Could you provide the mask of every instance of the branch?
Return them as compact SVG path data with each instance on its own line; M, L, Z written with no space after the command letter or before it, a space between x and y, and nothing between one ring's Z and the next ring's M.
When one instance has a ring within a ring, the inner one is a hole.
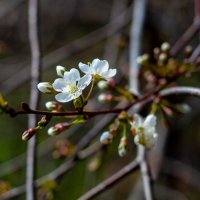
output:
M187 44L200 29L200 18L196 18L193 23L186 31L178 40L171 49L170 53L171 55L172 56L173 56L177 55L182 48Z
M64 59L65 59L73 55L83 51L87 49L93 45L101 41L117 32L129 22L131 17L130 15L131 13L131 6L128 8L111 22L100 28L64 46L52 52L45 56L42 60L43 65L43 69L46 69L55 65ZM28 74L29 74L29 71L27 66L26 65L23 69L16 73L1 84L0 89L2 93L7 94L11 92L15 89L17 88L30 78ZM19 80L17 82L12 80L17 80L15 79ZM107 34L104 33L106 32Z
M36 88L37 85L40 81L41 62L40 55L40 45L39 41L38 22L38 0L29 0L28 16L29 28L29 35L31 54L31 86L30 103L31 107L35 109L38 109L39 105L39 99L40 95L38 90ZM33 136L32 140L29 140L28 144L27 157L27 161L26 182L26 199L29 200L33 200L35 199L34 178L35 180L36 159L36 136ZM30 115L28 119L28 124L30 128L36 126L37 122L37 116L35 115Z
M138 160L134 160L129 164L124 167L112 176L107 179L95 187L93 188L89 191L79 198L79 200L87 200L91 199L95 197L99 194L106 190L110 187L117 183L122 179L131 173L139 169L139 164Z
M191 87L173 87L171 88L162 90L159 94L159 95L163 97L167 96L180 95L188 95L200 97L200 90L199 88Z
M36 180L35 183L36 187L39 187L44 183L49 180L56 180L62 178L74 165L78 161L84 159L86 159L86 157L83 157L83 153L82 149L86 147L98 134L102 129L104 127L112 120L113 120L113 117L107 116L100 120L98 124L91 129L86 136L81 139L81 140L77 145L77 153L71 158L65 162L53 171L46 175ZM25 185L23 185L15 188L3 194L2 195L0 198L1 200L5 200L17 197L25 192ZM90 152L92 156L94 153L94 152Z

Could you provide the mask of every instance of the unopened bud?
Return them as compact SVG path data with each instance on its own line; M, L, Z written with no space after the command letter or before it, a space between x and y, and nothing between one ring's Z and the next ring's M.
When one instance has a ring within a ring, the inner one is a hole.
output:
M161 53L159 56L159 61L163 62L167 61L167 54L165 53Z
M108 144L112 142L113 140L113 135L108 131L104 132L103 132L100 138L100 142L104 144Z
M45 105L47 109L53 111L51 110L55 110L58 111L56 110L60 111L62 109L62 105L61 105L54 101L48 101L50 102L46 102Z
M127 149L124 147L120 147L122 148L118 148L118 153L120 157L122 157L126 156L127 153Z
M42 118L38 123L39 128L40 127L44 127L49 123L50 119L47 118L47 116L46 116L42 117Z
M193 47L189 45L187 46L186 46L184 51L185 55L185 57L188 57L186 58L190 57L190 54L191 56L193 49L191 48Z
M136 62L140 65L144 65L148 62L149 58L149 55L148 54L144 54L144 55L137 57Z
M46 94L50 93L49 94L53 92L53 88L51 84L52 83L46 82L42 82L37 85L39 91L41 91L43 93L48 93Z
M104 90L108 88L107 81L102 80L100 81L99 81L97 85L99 88L100 89Z
M168 52L170 49L170 44L168 42L164 42L161 46L161 50L164 52Z
M115 99L114 98L111 94L100 94L98 97L98 101L102 103L106 103L111 102Z
M157 46L156 49L155 47L153 51L156 57L160 54L160 50Z
M33 128L26 130L22 135L22 140L27 141L34 135L35 135L36 131L36 129L34 128Z
M57 135L64 131L65 130L65 126L62 124L58 124L54 126L49 128L48 131L48 135L53 136Z
M65 67L61 66L57 66L56 69L57 75L61 77L65 76L64 75L65 70L66 71Z
M126 137L124 136L123 136L120 141L120 143L118 147L118 153L120 157L124 157L127 153L127 149L128 141Z

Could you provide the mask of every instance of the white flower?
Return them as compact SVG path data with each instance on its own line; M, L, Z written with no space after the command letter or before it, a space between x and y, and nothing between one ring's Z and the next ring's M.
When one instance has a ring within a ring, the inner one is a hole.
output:
M113 135L108 131L104 132L103 132L100 138L100 142L104 144L108 144L112 142L113 138Z
M37 85L38 90L44 93L51 93L53 91L53 87L52 87L51 83L47 82L42 82Z
M61 66L57 66L56 69L57 75L61 77L65 76L64 75L65 70L66 71L65 67Z
M84 76L80 78L80 74L78 70L74 68L73 67L70 71L66 71L63 78L59 78L55 80L53 84L52 84L54 89L58 92L59 92L55 97L57 101L62 102L68 102L79 97L82 93L82 89L83 91L90 83L92 78L91 75L84 75Z
M109 65L107 61L105 60L94 59L91 64L87 64L89 65L80 62L79 65L80 70L84 73L87 74L92 75L96 77L101 78L108 79L116 75L117 70L115 69L109 69Z
M134 140L137 145L142 145L147 148L150 148L154 146L157 140L158 135L157 134L155 129L156 125L156 116L152 114L150 114L144 119L142 119L139 115L135 115L135 120L132 124L132 128L133 128L135 133L136 133Z

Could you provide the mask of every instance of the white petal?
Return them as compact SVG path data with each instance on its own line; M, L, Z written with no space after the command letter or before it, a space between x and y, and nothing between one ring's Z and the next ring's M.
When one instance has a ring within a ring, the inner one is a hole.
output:
M116 75L117 71L116 69L109 69L109 70L102 73L101 75L102 77L107 79L112 77Z
M76 80L77 82L80 78L80 74L78 70L74 68L72 68L69 72L65 72L64 75L64 79L65 79L67 83L69 83L73 85L76 85Z
M151 114L147 116L144 122L144 125L145 129L152 128L156 126L156 116L152 114Z
M100 142L104 144L108 144L112 142L113 138L113 136L110 132L106 131L107 132L103 132L100 138Z
M107 71L109 67L109 65L107 61L105 60L94 59L92 62L92 66L91 64L94 73L99 74L100 74Z
M80 61L79 66L80 70L84 73L87 74L91 74L91 70L90 66L87 65L81 62Z
M92 76L88 74L86 75L85 75L81 78L80 79L77 86L79 88L82 90L86 88L84 87L87 87L90 83L92 79Z
M59 92L59 91L63 91L63 89L65 89L67 84L65 80L61 78L57 78L59 79L56 79L52 85L55 90Z
M68 102L72 100L73 98L73 96L69 93L60 93L55 96L55 97L57 101L62 102Z
M132 125L135 129L136 127L136 129L142 125L143 121L142 117L138 114L134 114L134 121Z
M65 76L64 75L65 70L66 71L65 67L61 66L57 66L56 69L57 75L61 77Z

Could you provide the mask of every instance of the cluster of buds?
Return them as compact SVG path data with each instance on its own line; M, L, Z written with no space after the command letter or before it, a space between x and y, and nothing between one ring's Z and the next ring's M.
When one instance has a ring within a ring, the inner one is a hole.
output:
M36 134L39 130L43 128L50 122L51 117L50 115L46 115L42 117L40 121L39 121L37 126L33 128L31 128L25 131L24 132L22 135L22 140L27 141Z

